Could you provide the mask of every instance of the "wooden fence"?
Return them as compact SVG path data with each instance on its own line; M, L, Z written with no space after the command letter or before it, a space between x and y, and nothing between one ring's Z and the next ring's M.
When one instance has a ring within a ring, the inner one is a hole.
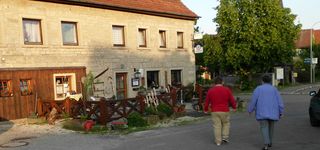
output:
M93 118L97 120L101 124L105 124L112 121L123 117L127 118L129 114L133 112L137 112L143 115L146 105L143 96L136 96L138 97L119 100L109 100L102 98L98 101L81 101L83 100L76 101L72 99L68 98L62 101L55 101L53 100L49 101L38 99L37 111L39 116L47 116L53 108L57 109L58 113L60 114L64 113L74 118L78 118L82 115L87 115L88 118ZM173 90L169 93L157 95L158 100L163 103L167 104L169 106L173 109L176 105L177 101L177 91Z

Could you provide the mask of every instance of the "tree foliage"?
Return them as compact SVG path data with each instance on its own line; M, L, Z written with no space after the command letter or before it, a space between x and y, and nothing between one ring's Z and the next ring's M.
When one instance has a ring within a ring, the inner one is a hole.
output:
M218 36L208 35L204 35L203 38L204 48L204 52L203 56L204 64L209 67L211 72L221 72L222 69L223 71L225 67L224 65L225 61L223 52L220 44L221 40Z
M217 53L219 57L226 60L217 60L223 62L224 68L232 67L238 74L246 76L251 73L260 72L268 72L273 66L286 64L292 62L292 58L294 55L294 42L300 30L301 25L295 25L294 22L296 16L291 13L290 9L284 8L279 4L279 0L220 0L220 5L215 9L219 10L215 19L218 25L218 35L221 39L221 49L214 53L208 54L207 59L218 59L215 55Z
M299 54L298 55L300 59L296 60L295 65L294 63L296 69L301 72L303 70L309 75L310 68L310 64L308 63L304 63L304 59L309 58L310 58L310 48L303 48L305 49L301 49ZM316 75L317 78L319 78L320 68L319 64L320 54L320 44L314 44L313 47L313 58L318 58L318 63L315 67Z

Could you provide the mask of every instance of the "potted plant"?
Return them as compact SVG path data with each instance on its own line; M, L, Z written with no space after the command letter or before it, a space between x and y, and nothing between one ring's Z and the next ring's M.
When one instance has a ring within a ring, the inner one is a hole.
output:
M143 95L144 97L147 93L147 89L143 86L140 86L138 91L138 95Z

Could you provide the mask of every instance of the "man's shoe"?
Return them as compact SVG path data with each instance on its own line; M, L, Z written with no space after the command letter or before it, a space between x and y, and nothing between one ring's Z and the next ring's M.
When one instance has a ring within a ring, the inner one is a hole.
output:
M268 146L265 146L261 149L264 150L268 150Z
M216 143L217 147L218 146L222 145L220 143Z
M229 144L229 140L227 139L222 139L222 142L227 144L228 142Z
M268 143L268 147L272 147L272 146L271 142L269 145Z

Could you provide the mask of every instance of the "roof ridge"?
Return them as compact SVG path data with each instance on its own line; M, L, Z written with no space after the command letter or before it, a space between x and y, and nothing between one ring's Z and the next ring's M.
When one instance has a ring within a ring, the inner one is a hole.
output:
M185 5L184 4L181 0L35 0L37 1L41 1L59 3L73 5L79 5L83 6L99 8L106 9L116 10L129 12L146 14L160 16L175 18L191 20L195 20L200 17L198 16Z

